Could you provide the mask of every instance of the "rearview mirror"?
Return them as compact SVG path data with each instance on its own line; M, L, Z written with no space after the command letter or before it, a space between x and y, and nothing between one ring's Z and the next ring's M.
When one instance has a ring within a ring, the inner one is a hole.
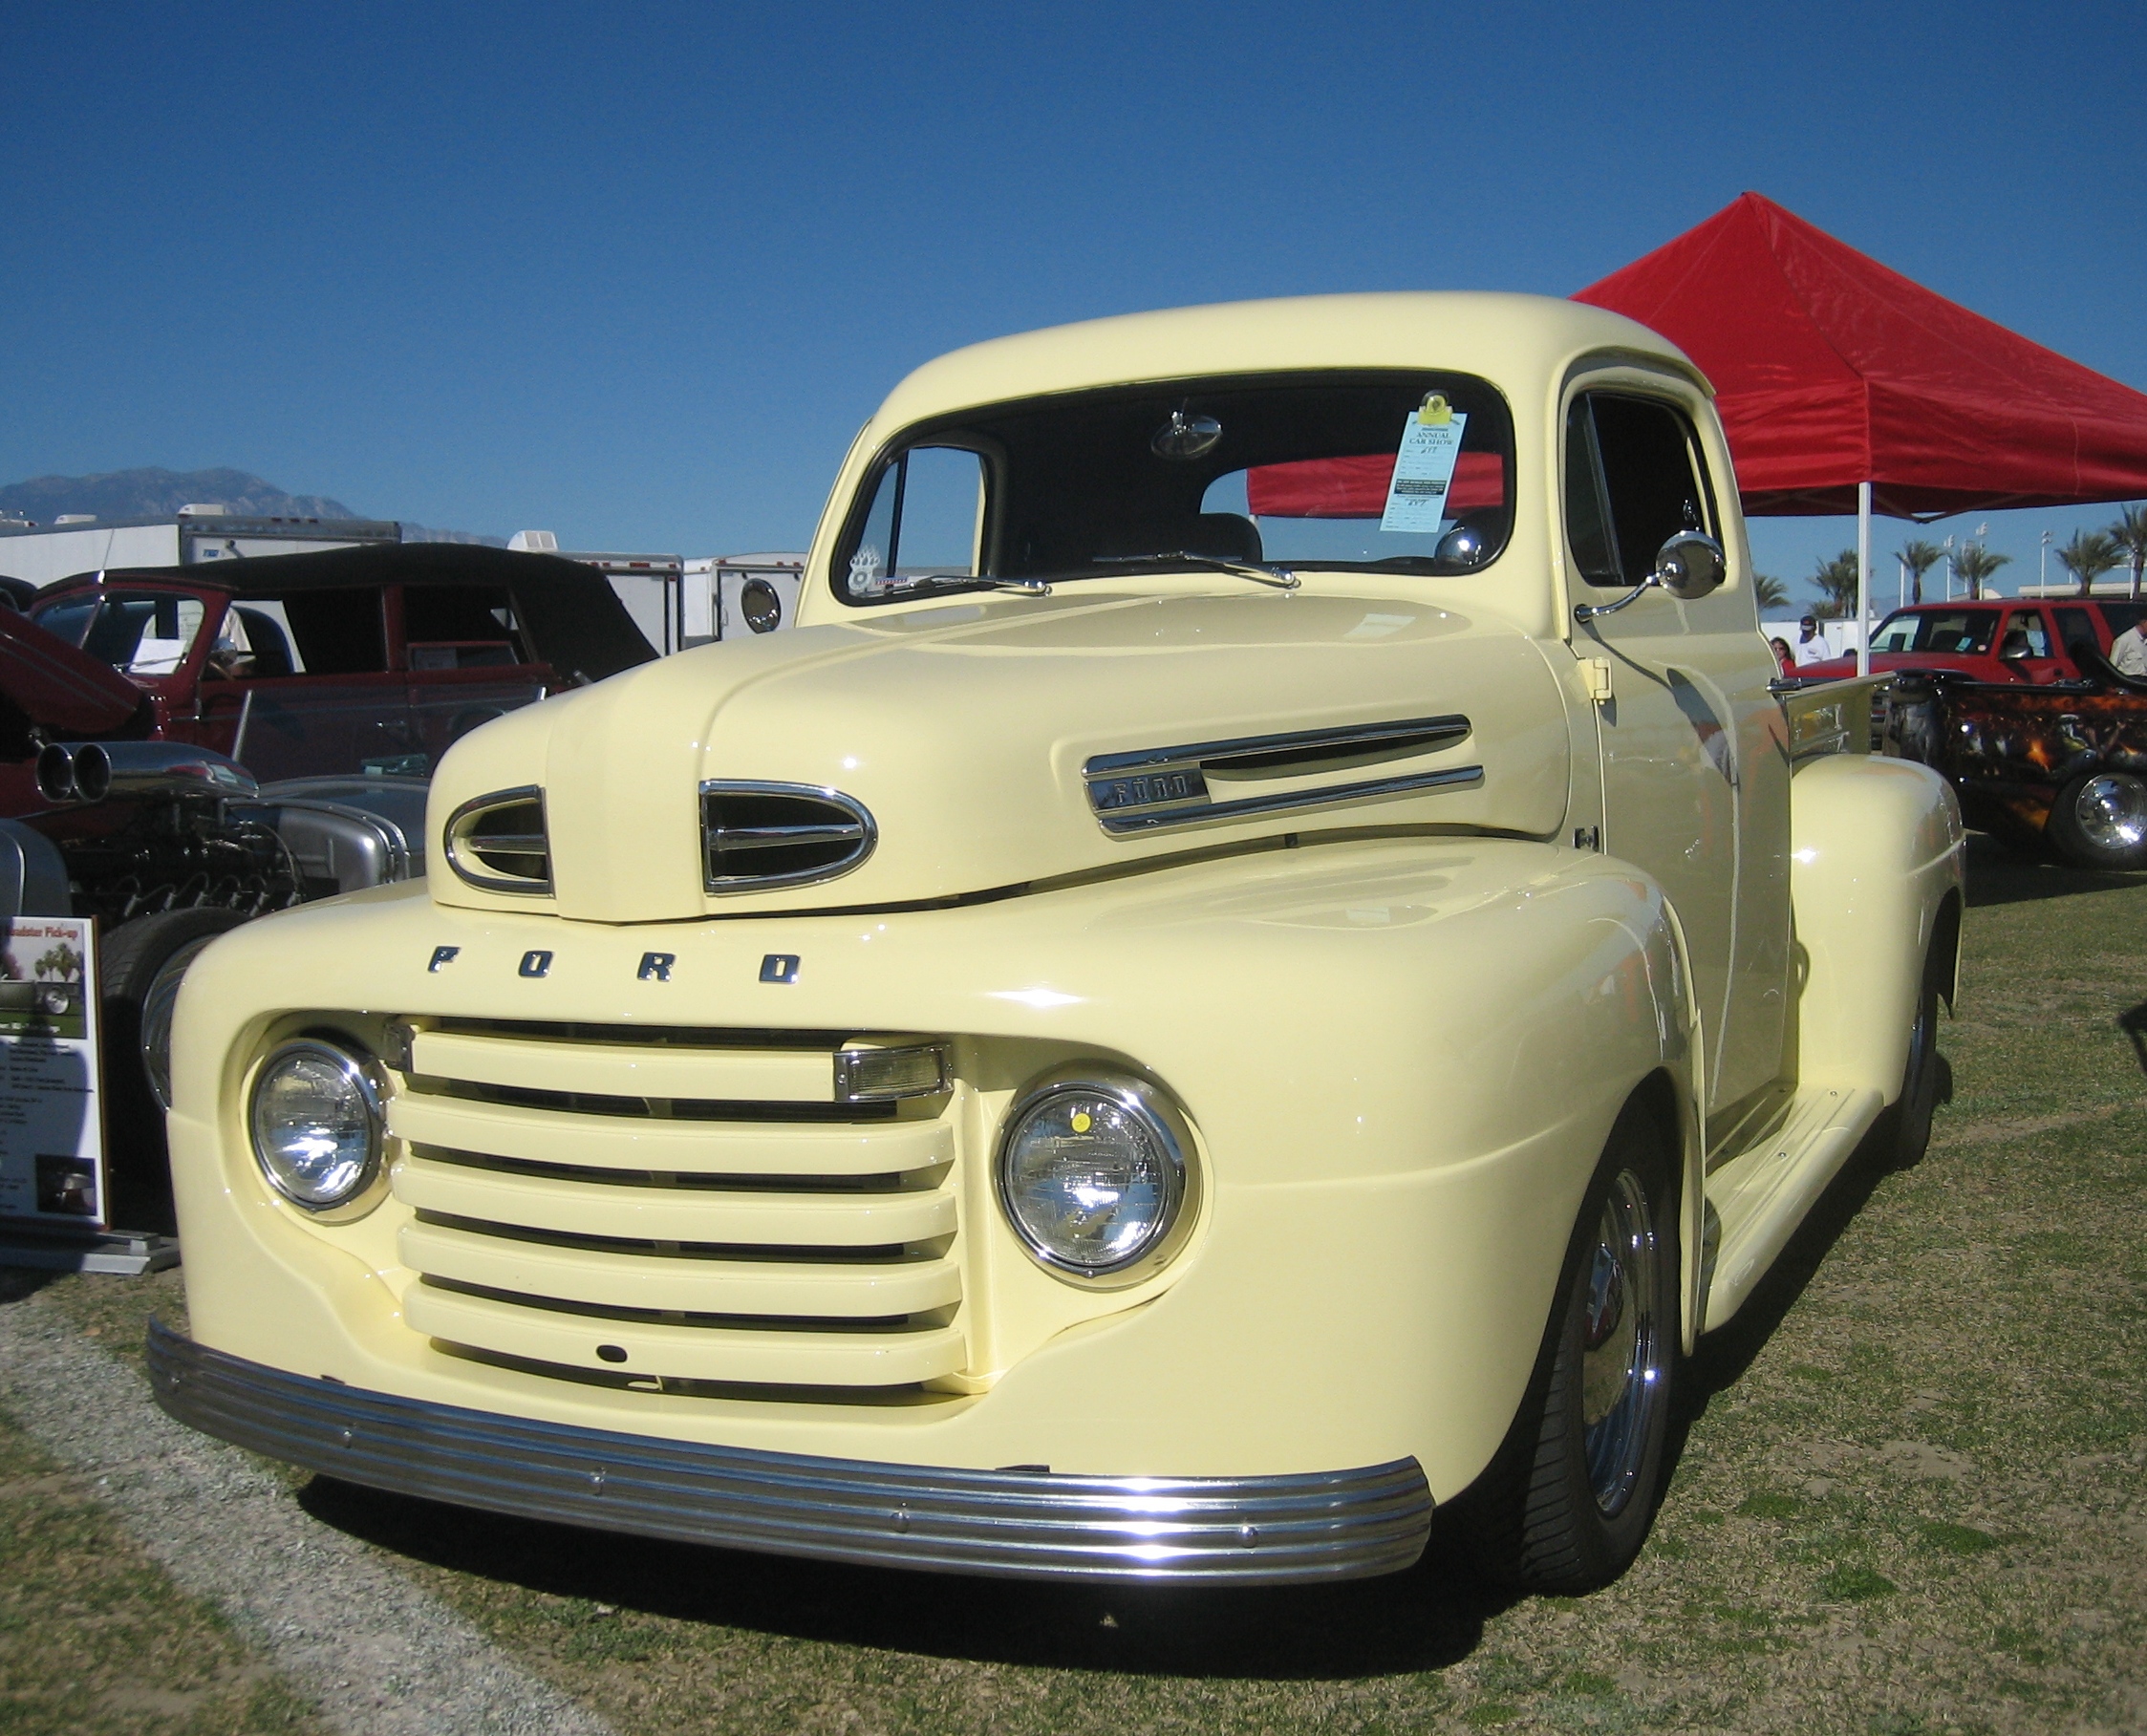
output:
M1688 530L1672 535L1660 548L1652 579L1681 600L1689 602L1703 598L1720 586L1726 574L1726 551L1716 540L1701 532Z

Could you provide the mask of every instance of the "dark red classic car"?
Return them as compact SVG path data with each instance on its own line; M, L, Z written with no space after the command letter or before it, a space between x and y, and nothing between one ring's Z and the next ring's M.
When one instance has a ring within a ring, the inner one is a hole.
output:
M1953 783L1967 823L2019 847L2049 848L2076 867L2117 871L2147 868L2147 681L2123 675L2083 638L2071 647L2081 678L2059 683L1982 682L1953 672L1907 673L1896 678L1880 697L1879 722L1885 750L1930 764Z
M0 609L0 922L44 913L98 920L106 1141L113 1198L92 1208L137 1230L169 1225L162 1128L170 1017L186 965L216 936L247 920L314 898L423 873L426 777L437 756L467 729L557 688L590 681L655 656L602 575L572 562L469 546L416 544L72 578L33 598L29 616Z
M556 557L455 544L391 544L205 565L78 575L49 588L30 607L36 625L117 670L148 697L147 735L211 748L241 761L264 781L355 772L425 777L448 745L472 727L561 688L599 679L656 656L604 577L590 568Z

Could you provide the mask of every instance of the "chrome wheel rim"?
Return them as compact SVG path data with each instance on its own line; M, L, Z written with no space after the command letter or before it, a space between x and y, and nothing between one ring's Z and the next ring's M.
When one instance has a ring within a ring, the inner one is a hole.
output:
M186 970L196 956L218 935L208 934L183 944L161 966L142 1000L140 1029L140 1045L145 1073L152 1092L160 1107L168 1112L171 1106L170 1052L172 1023L177 998Z
M2135 779L2108 774L2088 778L2074 800L2074 817L2082 835L2096 848L2113 851L2128 851L2147 841L2147 785Z
M1658 1293L1658 1245L1645 1189L1637 1174L1625 1169L1615 1178L1603 1207L1587 1273L1582 1319L1581 1418L1588 1479L1599 1509L1607 1518L1620 1512L1632 1495L1664 1386L1660 1332L1653 1300Z

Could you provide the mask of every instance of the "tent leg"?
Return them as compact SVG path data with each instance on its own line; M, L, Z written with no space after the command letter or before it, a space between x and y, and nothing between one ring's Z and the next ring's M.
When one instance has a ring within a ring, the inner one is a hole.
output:
M1867 481L1858 485L1857 635L1857 668L1859 676L1870 673L1869 625L1870 621L1870 547L1873 484Z

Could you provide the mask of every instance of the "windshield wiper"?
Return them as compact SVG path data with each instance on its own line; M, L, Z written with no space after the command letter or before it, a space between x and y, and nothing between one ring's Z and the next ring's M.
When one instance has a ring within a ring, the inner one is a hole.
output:
M1147 563L1182 562L1208 569L1249 579L1285 590L1299 589L1300 581L1295 572L1283 568L1241 562L1182 550L1126 555L1092 557L1097 565L1131 565Z

